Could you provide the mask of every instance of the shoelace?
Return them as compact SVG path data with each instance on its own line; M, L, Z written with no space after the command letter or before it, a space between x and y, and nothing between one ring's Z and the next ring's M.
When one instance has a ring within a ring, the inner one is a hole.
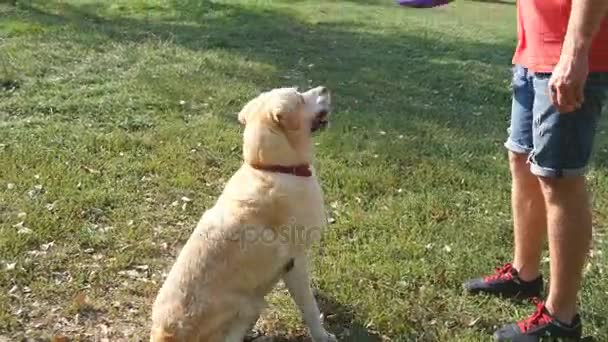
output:
M513 268L512 264L508 263L503 266L498 268L496 268L495 274L489 276L484 278L485 281L491 281L499 279L512 279L513 275L512 272Z
M536 305L536 309L535 313L528 318L517 323L520 329L524 333L530 329L539 325L549 324L553 319L546 313L544 303L540 299L536 298L532 301Z

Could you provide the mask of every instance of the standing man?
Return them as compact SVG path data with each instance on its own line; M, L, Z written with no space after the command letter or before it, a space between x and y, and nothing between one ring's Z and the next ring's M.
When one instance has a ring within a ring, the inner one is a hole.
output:
M509 152L509 161L512 178L512 206L514 226L514 259L492 275L465 282L465 288L471 293L484 293L513 298L526 298L539 297L544 286L540 270L541 250L548 236L550 259L550 283L548 296L545 302L538 302L536 312L528 318L502 328L494 334L496 341L540 341L541 336L570 341L581 339L582 325L577 308L577 298L581 285L582 273L592 236L591 209L585 182L585 173L591 154L596 127L608 89L608 0L518 0L518 44L514 55L513 98L509 136L505 144Z

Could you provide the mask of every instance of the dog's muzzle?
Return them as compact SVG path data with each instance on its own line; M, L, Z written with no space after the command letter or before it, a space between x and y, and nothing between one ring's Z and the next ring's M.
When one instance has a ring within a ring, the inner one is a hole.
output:
M327 110L323 110L318 113L317 114L313 120L311 127L311 132L315 132L319 130L325 129L328 125L329 124L328 117L329 113Z

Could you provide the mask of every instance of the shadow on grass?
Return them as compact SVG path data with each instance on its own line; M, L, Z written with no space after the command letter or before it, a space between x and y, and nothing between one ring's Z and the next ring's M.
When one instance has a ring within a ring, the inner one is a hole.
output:
M141 42L151 39L167 41L194 51L221 51L240 56L244 59L273 65L277 71L258 85L257 91L282 85L295 85L303 88L321 83L334 90L336 105L340 112L347 112L352 122L363 121L378 127L403 127L406 132L423 120L465 130L467 135L486 135L493 132L502 135L505 128L509 93L506 87L512 46L452 39L439 39L428 34L383 33L361 32L359 23L323 21L322 14L316 22L303 22L287 10L279 11L202 1L185 0L172 2L172 7L180 21L128 17L102 14L106 9L104 4L73 5L65 3L58 5L59 10L49 11L40 6L23 4L21 8L29 12L31 18L47 25L72 25L82 33L80 44L86 44L94 48L109 41L126 42ZM497 102L498 98L505 109L504 113L490 112L491 117L476 118L471 114ZM235 112L242 103L233 103ZM228 121L236 124L234 117L229 116ZM159 97L168 96L159 90Z
M28 14L28 19L50 26L72 25L82 34L74 37L77 43L96 48L108 42L135 43L151 40L167 41L193 51L220 51L239 56L246 60L270 64L276 68L275 74L268 77L260 76L255 91L243 97L250 97L262 90L278 86L293 85L303 88L323 84L333 90L336 107L343 121L362 127L377 129L397 128L409 134L416 134L422 122L458 130L459 135L474 138L473 142L500 142L505 138L510 100L508 87L510 62L513 46L507 43L489 43L450 38L443 40L439 34L361 31L361 23L347 22L335 23L325 19L321 12L316 22L304 22L286 8L280 11L207 1L171 0L169 9L176 16L165 20L162 16L129 17L116 8L110 13L106 3L73 4L48 1L43 7L36 1L20 2L18 6ZM241 100L227 100L231 110L219 115L225 118L228 123L237 124L234 115L243 104ZM157 89L158 97L170 100L174 94L161 85L163 81L150 79L150 89ZM601 152L596 164L603 166L607 165L605 153ZM511 4L504 0L472 0L473 1ZM357 3L378 4L372 0L352 0ZM150 7L148 11L158 13L168 9ZM599 141L600 149L606 143Z
M325 322L327 329L338 336L340 341L365 342L378 342L382 341L382 337L376 332L369 331L362 322L358 321L353 309L343 304L336 301L325 293L320 293L316 295L320 308L326 317Z
M324 324L326 329L337 337L339 341L350 342L378 342L382 341L382 336L377 332L368 330L364 324L357 319L353 309L346 305L340 303L324 293L317 293L315 296L318 302L320 310L325 315ZM277 342L301 342L310 341L310 337L306 334L299 334L292 336L278 335L256 331L246 338L244 342L254 342L263 336L268 337Z

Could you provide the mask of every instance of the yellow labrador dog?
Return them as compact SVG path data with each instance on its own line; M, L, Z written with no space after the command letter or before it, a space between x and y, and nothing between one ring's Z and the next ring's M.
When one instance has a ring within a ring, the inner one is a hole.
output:
M317 241L326 224L322 191L311 165L313 156L312 133L327 126L330 107L330 91L324 87L317 87L302 93L294 88L277 88L261 94L247 103L238 115L239 122L245 125L243 143L244 163L228 182L214 206L206 211L175 262L153 305L151 341L200 342L241 342L266 305L264 298L282 278L299 309L314 341L319 342L336 341L335 337L326 331L322 325L319 308L311 290L309 272L307 268L307 253L311 245Z

